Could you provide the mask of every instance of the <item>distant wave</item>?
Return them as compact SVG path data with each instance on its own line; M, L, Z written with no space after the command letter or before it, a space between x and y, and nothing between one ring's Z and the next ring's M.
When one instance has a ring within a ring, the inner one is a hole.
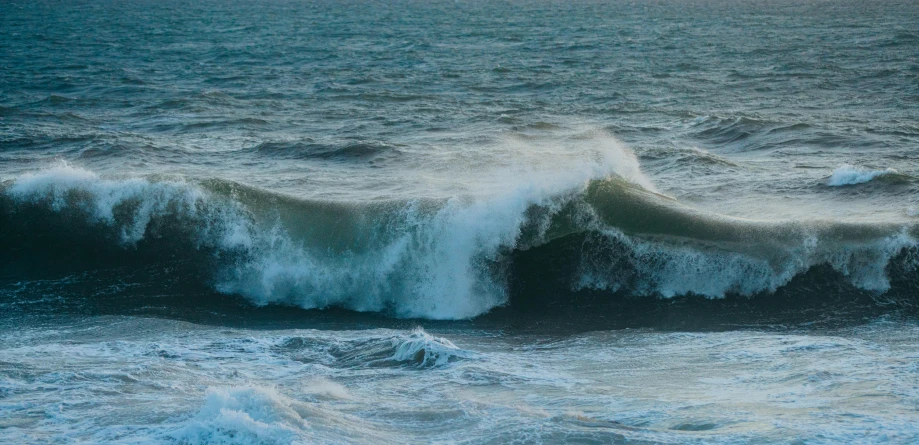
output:
M827 181L827 185L832 186L842 186L866 183L878 178L884 177L905 179L905 175L892 168L887 168L883 170L872 170L854 166L849 164L844 164L834 171Z
M383 312L400 317L455 319L474 317L508 303L515 289L552 289L561 295L586 289L637 296L697 295L712 298L773 292L816 267L832 272L828 279L881 295L891 289L891 279L914 282L918 226L901 224L856 224L821 221L758 222L703 212L646 189L635 164L596 177L594 173L550 186L510 188L489 197L359 203L303 200L217 179L204 180L146 177L107 178L66 164L22 176L0 186L0 252L0 269L7 277L39 272L63 264L76 269L131 264L140 269L189 270L188 276L225 293L242 295L255 305L278 304L310 308L340 307L358 311ZM428 355L433 349L404 347L406 358L424 350L423 362L442 360ZM623 154L617 162L636 162Z
M759 150L769 150L777 148L795 141L812 130L811 125L803 122L789 122L773 121L743 116L699 116L689 123L690 134L697 138L719 146L724 150L748 152Z

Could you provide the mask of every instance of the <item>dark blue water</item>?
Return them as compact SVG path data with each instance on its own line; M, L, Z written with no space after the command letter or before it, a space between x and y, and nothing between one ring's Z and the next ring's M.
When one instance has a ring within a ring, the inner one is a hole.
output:
M277 2L2 2L0 18L0 440L21 443L373 443L429 442L850 443L910 443L917 440L915 343L919 244L919 6L914 2L792 1L492 2Z
M2 74L4 168L14 172L59 157L99 171L174 172L244 179L269 188L315 195L334 185L303 177L335 173L346 164L363 172L368 167L396 170L445 163L505 136L549 137L589 130L609 131L647 160L642 166L668 192L703 200L714 192L710 175L748 193L769 194L762 181L781 182L777 187L802 188L806 172L790 175L786 170L808 166L832 170L844 162L910 170L901 157L916 142L916 105L919 98L917 12L913 2L883 2L869 7L859 2L626 2L566 4L540 1L512 3L403 2L390 4L334 2L49 3L4 4ZM669 164L693 147L715 154L766 162L780 177L708 170L706 181Z

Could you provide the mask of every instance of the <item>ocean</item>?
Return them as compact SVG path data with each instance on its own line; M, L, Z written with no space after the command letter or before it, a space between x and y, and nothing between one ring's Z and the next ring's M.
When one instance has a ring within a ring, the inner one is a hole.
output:
M919 5L914 1L792 0L432 1L303 0L27 1L0 1L0 444L328 444L349 443L909 444L919 442Z

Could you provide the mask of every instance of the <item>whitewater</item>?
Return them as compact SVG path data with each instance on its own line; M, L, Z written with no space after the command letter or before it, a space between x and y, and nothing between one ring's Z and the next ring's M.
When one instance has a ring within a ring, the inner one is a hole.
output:
M919 145L919 11L913 2L643 2L297 2L280 0L141 4L79 3L0 3L0 443L241 444L372 443L733 443L916 443L919 439L919 296L919 187L916 149Z

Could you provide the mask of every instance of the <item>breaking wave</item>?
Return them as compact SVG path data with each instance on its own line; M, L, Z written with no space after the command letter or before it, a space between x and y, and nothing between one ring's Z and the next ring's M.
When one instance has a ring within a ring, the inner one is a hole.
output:
M315 401L303 401L281 393L277 388L251 385L232 387L208 387L204 402L197 414L170 430L156 436L165 441L187 445L203 444L221 444L230 445L330 443L342 439L341 429L352 432L351 440L355 443L373 443L362 437L385 438L387 442L392 442L386 431L376 428L371 424L337 410L327 404ZM312 388L306 387L305 391L310 392Z
M363 338L341 342L330 346L328 350L328 355L335 358L334 366L351 367L377 367L406 366L421 369L441 367L457 361L476 358L477 354L472 351L461 349L445 338L432 336L420 328L416 328L409 334Z
M881 170L872 170L855 166L848 164L844 164L835 170L831 175L827 181L827 185L832 186L845 186L866 183L878 178L888 178L895 181L903 181L909 178L892 168L888 168Z
M615 161L625 166L613 171L590 171L557 183L512 187L492 196L357 203L304 200L217 179L196 181L165 177L106 177L66 164L22 176L2 185L0 196L0 249L7 253L0 262L1 276L14 279L48 270L88 270L115 265L178 272L222 293L241 295L255 305L281 304L308 308L340 307L357 311L383 312L399 317L454 319L471 318L512 302L514 293L539 290L561 294L588 290L648 297L752 295L774 292L815 267L831 271L830 278L878 295L891 290L893 268L899 281L913 281L917 229L914 225L815 221L759 222L702 212L650 190L633 157L621 154ZM437 363L447 356L417 341L398 346L410 360Z
M295 443L302 439L310 429L309 422L303 417L309 406L279 394L274 388L242 387L240 388L208 388L205 402L198 414L179 429L170 433L169 437L181 444L247 444L270 443Z

